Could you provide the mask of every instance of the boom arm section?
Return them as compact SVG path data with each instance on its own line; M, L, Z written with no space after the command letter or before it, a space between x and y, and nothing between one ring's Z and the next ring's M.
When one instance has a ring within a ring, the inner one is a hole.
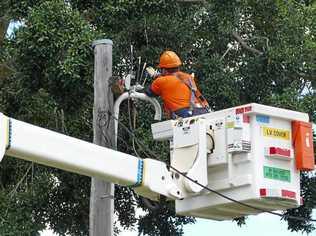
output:
M168 140L170 144L170 164L172 168L168 169L165 163L151 159L140 159L133 156L73 138L45 129L41 128L7 117L0 113L0 161L4 154L72 172L95 177L123 185L135 187L135 191L145 197L156 201L160 194L170 199L175 199L176 213L181 215L223 220L274 210L283 210L297 207L301 204L300 187L300 171L314 170L314 152L312 136L312 126L308 121L308 114L253 103L244 105L189 118L160 122L152 125L153 138L157 140ZM222 196L228 196L236 201L230 201ZM202 186L207 186L208 191Z
M142 190L143 196L155 199L161 194L173 199L178 197L172 194L175 190L169 173L165 163L151 159L142 159L117 151L64 135L59 133L10 118L0 113L0 131L1 135L0 150L0 162L5 154L6 155L60 169L79 174L98 178L122 185L137 187ZM146 174L146 179L144 179L144 173L145 171L151 174ZM159 175L164 176L164 178L159 177ZM180 199L182 194L178 194Z

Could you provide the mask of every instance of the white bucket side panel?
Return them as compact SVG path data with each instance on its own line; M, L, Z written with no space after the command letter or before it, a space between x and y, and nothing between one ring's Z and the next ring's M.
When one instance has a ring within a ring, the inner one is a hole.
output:
M258 140L255 146L255 155L259 158L256 162L256 169L258 172L256 183L258 184L257 188L259 189L263 188L284 190L294 192L296 193L296 198L297 202L300 202L300 173L295 166L294 151L292 146L291 127L291 122L287 120L271 117L257 115L253 117L253 134Z
M221 129L214 129L216 140L221 140L219 145L215 142L216 147L213 153L208 158L208 187L234 199L264 210L279 210L291 208L298 206L300 201L299 171L295 168L294 154L291 142L291 114L296 118L302 120L306 120L306 114L286 110L288 116L286 120L281 114L282 118L278 118L276 112L272 116L268 116L269 111L266 106L256 106L259 104L251 104L241 107L228 109L218 112L212 113L207 115L207 120L221 119L235 113L237 109L243 109L247 107L249 113L245 112L249 119L250 123L248 134L238 130L230 129L228 132L226 126L225 139L219 136ZM246 208L237 203L231 202L215 194L205 190L205 194L180 201L176 201L176 209L177 213L181 214L220 220L229 219L244 215L261 213L254 209ZM246 151L227 153L225 148L232 140L237 140L239 135L243 139L250 135L251 146L251 150L248 154ZM266 156L266 150L272 147L279 155ZM290 153L289 160L284 160L282 155L287 155ZM276 108L271 110L275 112L285 110L283 109ZM263 114L258 114L259 109L263 109ZM265 195L263 195L262 189L266 190ZM225 156L217 153L223 153L224 148ZM254 105L253 109L248 105Z

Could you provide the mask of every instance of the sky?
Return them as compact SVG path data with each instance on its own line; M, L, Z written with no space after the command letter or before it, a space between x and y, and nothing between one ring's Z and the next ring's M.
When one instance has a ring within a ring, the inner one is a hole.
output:
M235 222L229 221L217 221L202 219L197 219L197 222L194 224L184 226L184 236L202 236L206 235L233 236L295 236L316 236L316 231L309 234L298 232L290 232L287 228L287 222L283 221L280 221L280 217L266 213L255 216L251 216L247 218L246 225L239 227ZM120 236L137 236L137 231L124 231L120 233ZM51 231L47 230L40 235L42 236L55 236ZM313 219L316 219L316 209L313 213Z
M217 221L202 219L197 219L197 223L193 225L186 225L184 228L184 236L200 236L207 235L234 236L296 236L307 236L307 233L303 234L299 232L290 232L287 228L287 223L283 221L280 221L280 217L264 213L257 216L252 216L247 219L247 224L241 227L237 226L236 222L228 221ZM125 231L120 234L120 236L137 236L137 232L129 232ZM315 231L308 235L311 236L315 236L316 232ZM316 212L312 215L316 218Z

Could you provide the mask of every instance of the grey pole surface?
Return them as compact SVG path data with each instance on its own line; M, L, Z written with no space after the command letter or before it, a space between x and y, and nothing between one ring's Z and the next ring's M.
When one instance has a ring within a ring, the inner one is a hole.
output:
M95 60L94 69L94 104L93 115L94 143L101 146L112 148L114 148L114 122L108 114L108 110L113 114L113 95L110 87L109 86L110 79L112 75L112 41L107 39L93 41L93 44ZM114 195L114 184L100 180L96 178L92 178L91 183L90 208L89 221L89 236L113 236Z

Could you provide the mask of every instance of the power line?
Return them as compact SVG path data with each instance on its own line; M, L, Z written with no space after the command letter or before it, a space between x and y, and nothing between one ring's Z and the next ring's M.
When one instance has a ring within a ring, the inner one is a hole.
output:
M245 203L239 201L229 197L221 193L206 186L201 184L197 181L191 178L175 168L171 166L169 166L169 167L185 178L198 185L208 191L216 194L230 201L240 204L240 205L260 211L263 213L269 213L273 215L279 216L283 218L285 217L297 220L304 221L311 221L316 222L316 220L312 219L308 219L303 217L290 216L286 216L283 214L278 213L253 206L249 204Z
M230 201L234 202L243 206L254 209L255 210L260 211L263 213L267 213L278 216L282 218L293 219L293 220L304 221L309 221L316 222L316 220L314 219L309 219L304 217L292 216L286 216L283 214L278 213L271 211L266 210L261 208L250 205L251 204L244 203L229 197L217 191L199 183L199 182L191 178L175 168L173 166L169 165L168 167L176 172L185 178L203 188L204 189ZM109 111L108 110L109 116L118 121L121 126L134 138L135 138L136 143L141 147L144 153L147 152L153 157L156 158L160 156L158 155L151 150L141 141L136 137L135 133L122 123L119 119L112 115L113 114Z

